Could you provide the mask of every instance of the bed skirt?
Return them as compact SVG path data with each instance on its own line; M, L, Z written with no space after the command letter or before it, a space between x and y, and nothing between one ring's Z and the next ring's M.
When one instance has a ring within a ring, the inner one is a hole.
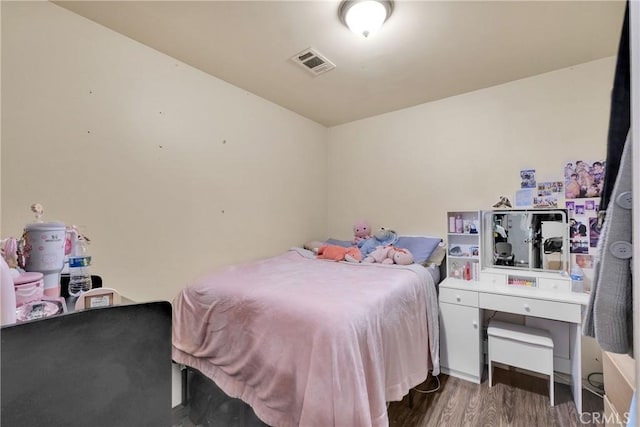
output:
M216 427L220 426L233 427L269 427L258 418L251 407L240 399L229 397L211 380L194 368L186 367L187 371L187 388L188 398L187 403L189 418L195 425L206 427Z

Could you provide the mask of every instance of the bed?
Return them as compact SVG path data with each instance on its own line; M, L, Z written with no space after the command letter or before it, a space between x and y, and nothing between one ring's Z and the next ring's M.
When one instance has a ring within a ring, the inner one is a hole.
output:
M225 394L248 403L262 421L273 426L388 426L386 402L400 400L414 386L424 381L428 372L439 374L438 308L435 281L427 268L417 264L405 266L338 262L316 259L313 253L301 248L293 248L284 254L243 265L228 267L205 277L182 290L174 301L172 357L175 362L194 368L212 380Z

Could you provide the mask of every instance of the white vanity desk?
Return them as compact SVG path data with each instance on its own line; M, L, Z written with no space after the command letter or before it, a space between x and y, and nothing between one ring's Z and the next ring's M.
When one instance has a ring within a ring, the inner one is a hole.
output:
M507 285L507 275L502 271L482 270L479 281L468 281L452 278L445 279L439 286L440 326L440 360L443 373L477 383L481 382L484 368L483 345L483 323L485 318L483 310L511 313L525 316L526 323L551 330L554 342L554 370L572 375L571 386L577 411L582 413L581 356L581 324L584 310L589 298L588 294L571 292L569 279L554 273L536 273L538 287L534 288L521 286Z

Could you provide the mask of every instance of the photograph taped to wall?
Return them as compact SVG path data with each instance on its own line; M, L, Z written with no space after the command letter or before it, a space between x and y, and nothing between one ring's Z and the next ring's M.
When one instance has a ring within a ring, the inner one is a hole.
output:
M521 188L536 188L535 169L525 169L527 170L522 170L520 171L521 183Z
M575 255L577 265L584 269L589 269L593 268L594 263L592 255L578 254Z
M570 244L570 253L579 254L589 254L589 238L587 222L585 217L581 216L577 216L569 219L570 226L569 230Z
M575 238L571 239L570 246L570 253L579 254L588 254L589 250L589 241L585 238L581 237L579 238Z
M605 161L598 161L586 162L581 160L566 162L564 167L565 189L565 199L590 198L600 197L604 182L605 168Z
M515 207L531 207L533 203L533 197L534 191L531 189L522 189L515 192Z
M533 206L536 208L557 208L558 206L557 201L557 197L554 195L550 195L546 196L540 196L534 197Z
M575 202L573 201L566 201L565 204L566 208L569 212L570 216L575 210Z
M565 202L569 216L569 222L570 252L576 254L589 254L593 256L597 255L601 229L601 225L598 220L599 198L594 199L576 200L569 200Z
M600 236L601 230L601 225L599 225L598 217L589 218L589 230L590 248L597 248Z
M570 238L579 237L587 237L587 233L588 229L584 218L577 217L569 219L570 225Z
M538 196L547 196L552 195L555 193L562 193L564 190L564 185L562 181L549 181L545 182L540 182L537 184Z

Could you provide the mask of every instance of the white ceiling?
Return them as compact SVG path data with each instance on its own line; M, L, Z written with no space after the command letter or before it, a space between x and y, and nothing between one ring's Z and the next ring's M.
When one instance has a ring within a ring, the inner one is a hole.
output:
M356 36L340 23L337 13L339 1L59 1L55 3L212 75L327 126L331 126L511 81L616 54L625 5L623 1L396 1L393 13L380 32L367 39ZM314 76L288 59L307 47L314 47L336 65L335 69L323 75Z

